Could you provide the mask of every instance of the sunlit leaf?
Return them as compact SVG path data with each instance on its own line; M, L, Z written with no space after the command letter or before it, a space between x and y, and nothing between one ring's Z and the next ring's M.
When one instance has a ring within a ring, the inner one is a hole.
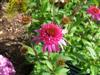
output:
M52 62L46 61L46 65L47 65L49 69L53 70L53 65L50 63Z

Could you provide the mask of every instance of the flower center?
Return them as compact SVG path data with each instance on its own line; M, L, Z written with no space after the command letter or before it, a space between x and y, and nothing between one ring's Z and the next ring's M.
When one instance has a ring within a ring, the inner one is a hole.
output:
M97 9L93 9L94 13L99 13L99 10Z
M46 32L48 36L55 36L55 30L53 29L48 29Z

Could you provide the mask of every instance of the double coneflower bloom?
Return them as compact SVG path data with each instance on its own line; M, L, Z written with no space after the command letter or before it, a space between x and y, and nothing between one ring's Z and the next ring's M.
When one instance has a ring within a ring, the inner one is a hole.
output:
M48 52L59 52L60 51L59 44L62 47L63 45L66 45L66 44L63 38L63 32L62 32L62 29L57 25L55 23L52 22L47 24L43 24L42 27L37 31L40 34L36 37L33 38L33 41L36 41L36 42L38 41L38 42L43 42L43 52L45 52L46 50L48 50ZM38 40L36 41L36 40Z

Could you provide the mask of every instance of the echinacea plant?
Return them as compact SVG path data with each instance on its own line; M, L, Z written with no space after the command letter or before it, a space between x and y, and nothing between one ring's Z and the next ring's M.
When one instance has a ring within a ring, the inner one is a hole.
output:
M91 7L87 9L87 13L91 15L93 19L100 21L100 9L99 8L95 6L91 6Z
M51 22L52 23L43 24L41 28L38 30L36 31L40 34L38 36L33 38L33 41L40 42L43 42L43 51L44 53L47 49L48 51L49 52L59 52L60 51L59 44L62 48L64 44L65 46L66 44L66 43L64 39L63 38L63 32L61 28L57 25L55 23ZM38 41L36 41L36 40L37 40Z
M5 57L1 55L0 56L0 75L15 75L15 70L13 64Z

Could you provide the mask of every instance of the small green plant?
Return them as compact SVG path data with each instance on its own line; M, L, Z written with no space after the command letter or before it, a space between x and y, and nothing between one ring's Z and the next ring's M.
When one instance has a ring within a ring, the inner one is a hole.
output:
M12 15L11 13L17 12L23 14L20 18L19 16L20 21L24 23L23 26L25 25L27 32L26 32L28 35L28 42L26 42L23 44L21 45L25 48L25 52L23 52L24 55L28 62L29 62L35 65L34 66L32 72L28 75L70 75L73 68L76 67L78 67L73 70L77 69L80 69L77 75L84 75L88 74L93 75L100 75L100 28L100 7L99 9L100 3L98 0L9 0L8 6L7 8L7 12ZM71 62L69 63L73 66L72 67L65 63L66 62ZM32 16L28 18L28 16L22 16L24 15L28 15ZM29 23L27 23L28 21L29 19Z
M9 0L8 6L7 7L7 11L9 14L12 13L19 11L20 12L26 12L28 7L27 4L28 1L26 0Z

